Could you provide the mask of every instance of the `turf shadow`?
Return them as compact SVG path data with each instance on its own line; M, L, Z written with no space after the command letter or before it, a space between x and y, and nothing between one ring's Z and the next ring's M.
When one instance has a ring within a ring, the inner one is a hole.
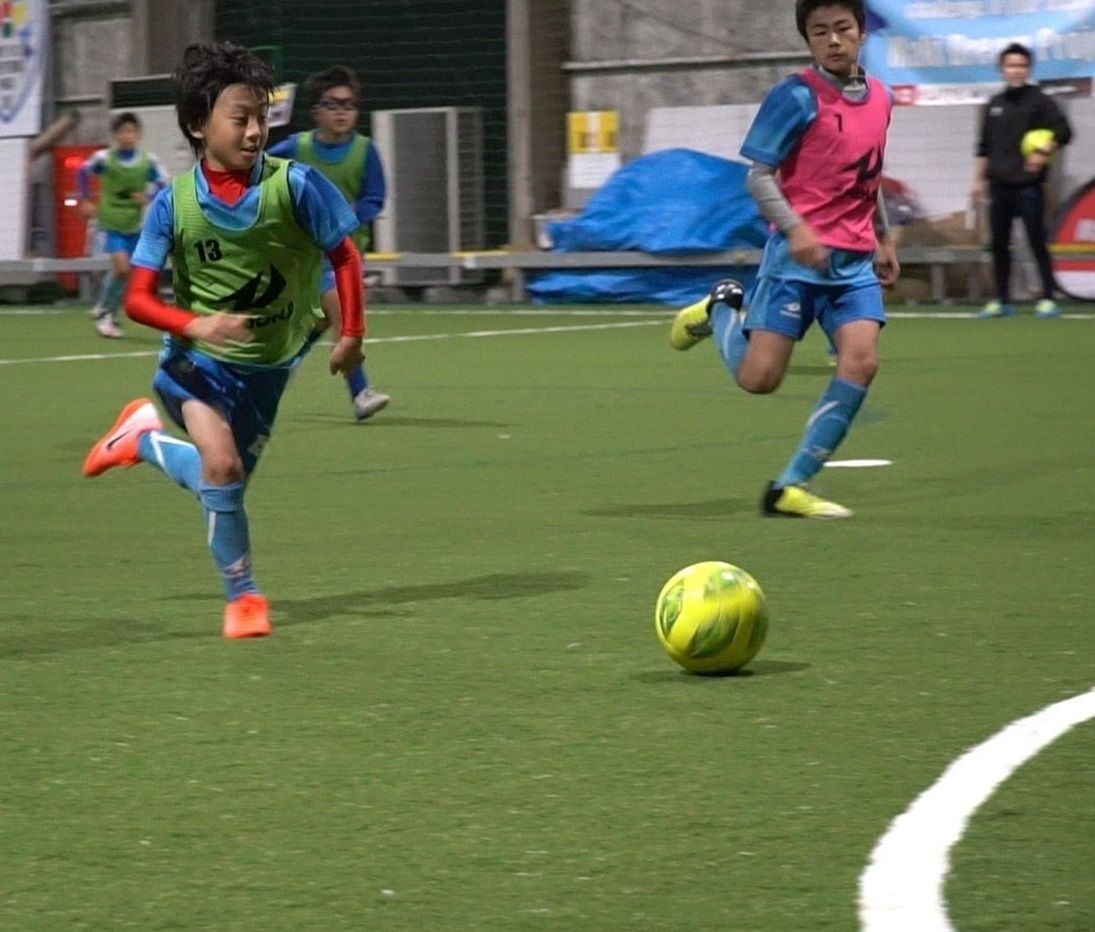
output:
M291 423L285 426L281 432L287 433L300 432L302 428L294 426L303 422L327 428L334 423L350 427L367 426L371 429L388 428L464 429L508 429L511 425L500 422L451 418L438 418L395 416L386 414L358 422L346 416L330 414L297 414L292 416Z
M791 364L787 370L788 375L811 376L817 377L826 376L832 377L836 371L836 367L829 365L817 365L801 364L797 365Z
M617 518L697 518L707 520L724 518L728 516L756 512L758 502L754 499L716 499L698 502L672 503L627 503L582 511L582 514L592 517Z
M582 589L589 584L589 575L573 572L494 574L449 582L375 589L304 599L276 599L273 604L275 625L281 627L325 620L336 616L391 617L398 606L421 602L469 598L490 601L501 601ZM145 642L218 638L221 602L207 592L165 596L162 601L209 603L208 623L197 624L192 630L169 630L155 623L113 618L93 619L57 625L48 640L36 635L0 637L0 661L4 660Z
M429 583L413 586L398 586L298 599L277 598L273 603L275 622L279 627L324 620L337 616L388 617L397 613L392 610L401 605L450 599L474 599L490 601L500 601L582 589L589 584L589 575L573 572L549 572L545 573L500 573L443 583ZM208 594L194 594L167 597L174 601L208 600Z
M655 683L664 682L678 682L701 683L722 680L731 680L740 681L780 674L797 673L809 669L812 665L807 663L772 660L759 660L751 663L744 669L732 673L696 675L681 669L647 670L634 674L631 678L638 681Z
M219 606L211 610L209 624L196 626L190 631L170 630L151 622L139 622L131 619L103 618L59 623L52 626L48 637L43 637L40 632L0 636L0 661L25 659L40 656L72 653L76 651L150 642L160 643L179 640L206 639L219 636Z

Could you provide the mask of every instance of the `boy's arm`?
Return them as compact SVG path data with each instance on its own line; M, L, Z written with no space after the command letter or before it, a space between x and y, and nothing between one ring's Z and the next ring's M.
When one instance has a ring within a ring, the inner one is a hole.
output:
M168 174L157 157L149 152L149 173L148 182L154 187L157 192L165 188L170 181Z
M183 310L160 300L157 293L160 274L160 270L134 265L125 297L125 307L127 315L134 321L181 337L185 337L187 327L198 319L198 315Z
M375 146L370 144L364 168L364 176L361 197L355 205L355 214L362 225L372 222L382 210L386 199L386 180L382 162Z
M775 175L776 169L772 166L759 161L751 165L746 181L746 188L756 201L763 217L787 236L792 258L798 263L816 268L825 268L829 260L829 251L817 238L809 224L794 210L780 188Z
M988 121L987 117L988 105L982 109L978 143L975 151L974 172L974 177L971 188L971 200L976 204L982 203L985 199L985 189L988 175L989 155Z
M92 198L90 179L92 174L101 174L105 163L105 150L98 150L85 161L78 170L76 178L81 211L87 217L94 216L97 208Z
M1050 157L1060 148L1069 143L1072 138L1072 129L1067 119L1054 100L1046 95L1041 94L1033 119L1034 126L1051 130L1054 137L1040 149L1025 158L1025 169L1030 172L1041 172L1047 165Z
M334 269L342 321L342 333L330 355L329 366L331 373L348 373L362 363L364 357L361 350L364 327L363 287L360 255L349 236L360 226L355 213L337 188L320 173L297 162L289 164L289 181L297 221L330 260Z
M348 373L362 364L364 357L362 350L362 343L365 331L363 274L361 256L352 239L348 236L326 254L333 267L341 315L341 333L331 354L329 365L331 373Z
M1050 155L1057 149L1069 144L1073 136L1072 128L1067 118L1056 102L1044 93L1041 99L1040 115L1038 125L1052 130L1054 134L1054 139L1046 148L1046 154Z
M777 181L775 168L762 162L752 162L746 180L746 189L756 202L763 218L782 232L786 234L803 222L801 216L795 212L781 190Z
M747 186L751 194L755 191L764 199L765 204L758 203L763 215L787 236L792 257L797 263L823 269L829 261L829 251L817 239L812 229L794 210L779 187L774 173L799 143L803 135L817 117L817 103L812 91L802 80L792 78L780 83L767 94L741 147L741 154L753 163L747 178Z
M248 342L254 337L248 326L250 315L226 314L198 315L162 301L158 295L158 285L161 271L173 246L173 204L169 188L157 196L148 215L132 260L132 272L125 299L126 314L134 321L187 339L198 339L220 346L229 341Z
M876 209L874 220L875 230L879 245L876 258L876 269L880 283L884 287L889 287L895 284L900 274L900 264L897 256L896 241L892 233L883 192L880 186L877 196Z
M332 265L335 277L336 290L339 298L342 325L340 336L361 339L365 333L364 293L363 282L363 265L360 254L351 238L347 236L337 246L330 250L326 254Z
M268 154L275 157L286 158L296 158L296 144L297 134L294 133L272 146L267 150Z

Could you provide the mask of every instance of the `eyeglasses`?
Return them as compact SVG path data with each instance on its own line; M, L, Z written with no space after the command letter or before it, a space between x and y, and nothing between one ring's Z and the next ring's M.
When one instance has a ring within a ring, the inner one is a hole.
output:
M349 98L338 98L324 97L318 102L318 106L325 110L335 112L347 112L359 109L359 104L357 100Z

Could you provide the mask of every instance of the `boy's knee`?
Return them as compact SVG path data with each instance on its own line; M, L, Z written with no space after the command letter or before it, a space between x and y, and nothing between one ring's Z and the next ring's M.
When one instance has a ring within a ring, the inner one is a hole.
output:
M242 462L238 457L221 455L203 457L202 466L202 476L204 483L213 486L224 486L244 481L244 470Z
M740 388L752 394L768 394L774 392L781 384L783 377L783 372L777 369L763 369L746 372L739 372L738 384Z
M861 385L869 385L877 373L879 367L877 354L870 351L863 351L842 355L838 363L838 376Z

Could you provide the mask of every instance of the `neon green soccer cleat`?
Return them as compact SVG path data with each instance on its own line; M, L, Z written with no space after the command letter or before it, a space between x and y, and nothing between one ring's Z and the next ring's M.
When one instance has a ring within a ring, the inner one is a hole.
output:
M1010 304L1004 304L997 300L991 300L983 306L981 310L974 316L979 319L991 319L1009 317L1013 316L1015 312L1014 306Z
M674 349L682 351L689 349L713 333L710 321L710 310L718 303L726 304L733 312L739 311L743 303L744 293L742 285L734 279L723 279L716 284L708 296L678 312L673 321L670 333L670 344Z
M809 491L804 486L790 485L781 488L770 482L761 500L761 513L768 517L813 518L818 519L839 519L853 516L852 511L836 503L824 499Z

